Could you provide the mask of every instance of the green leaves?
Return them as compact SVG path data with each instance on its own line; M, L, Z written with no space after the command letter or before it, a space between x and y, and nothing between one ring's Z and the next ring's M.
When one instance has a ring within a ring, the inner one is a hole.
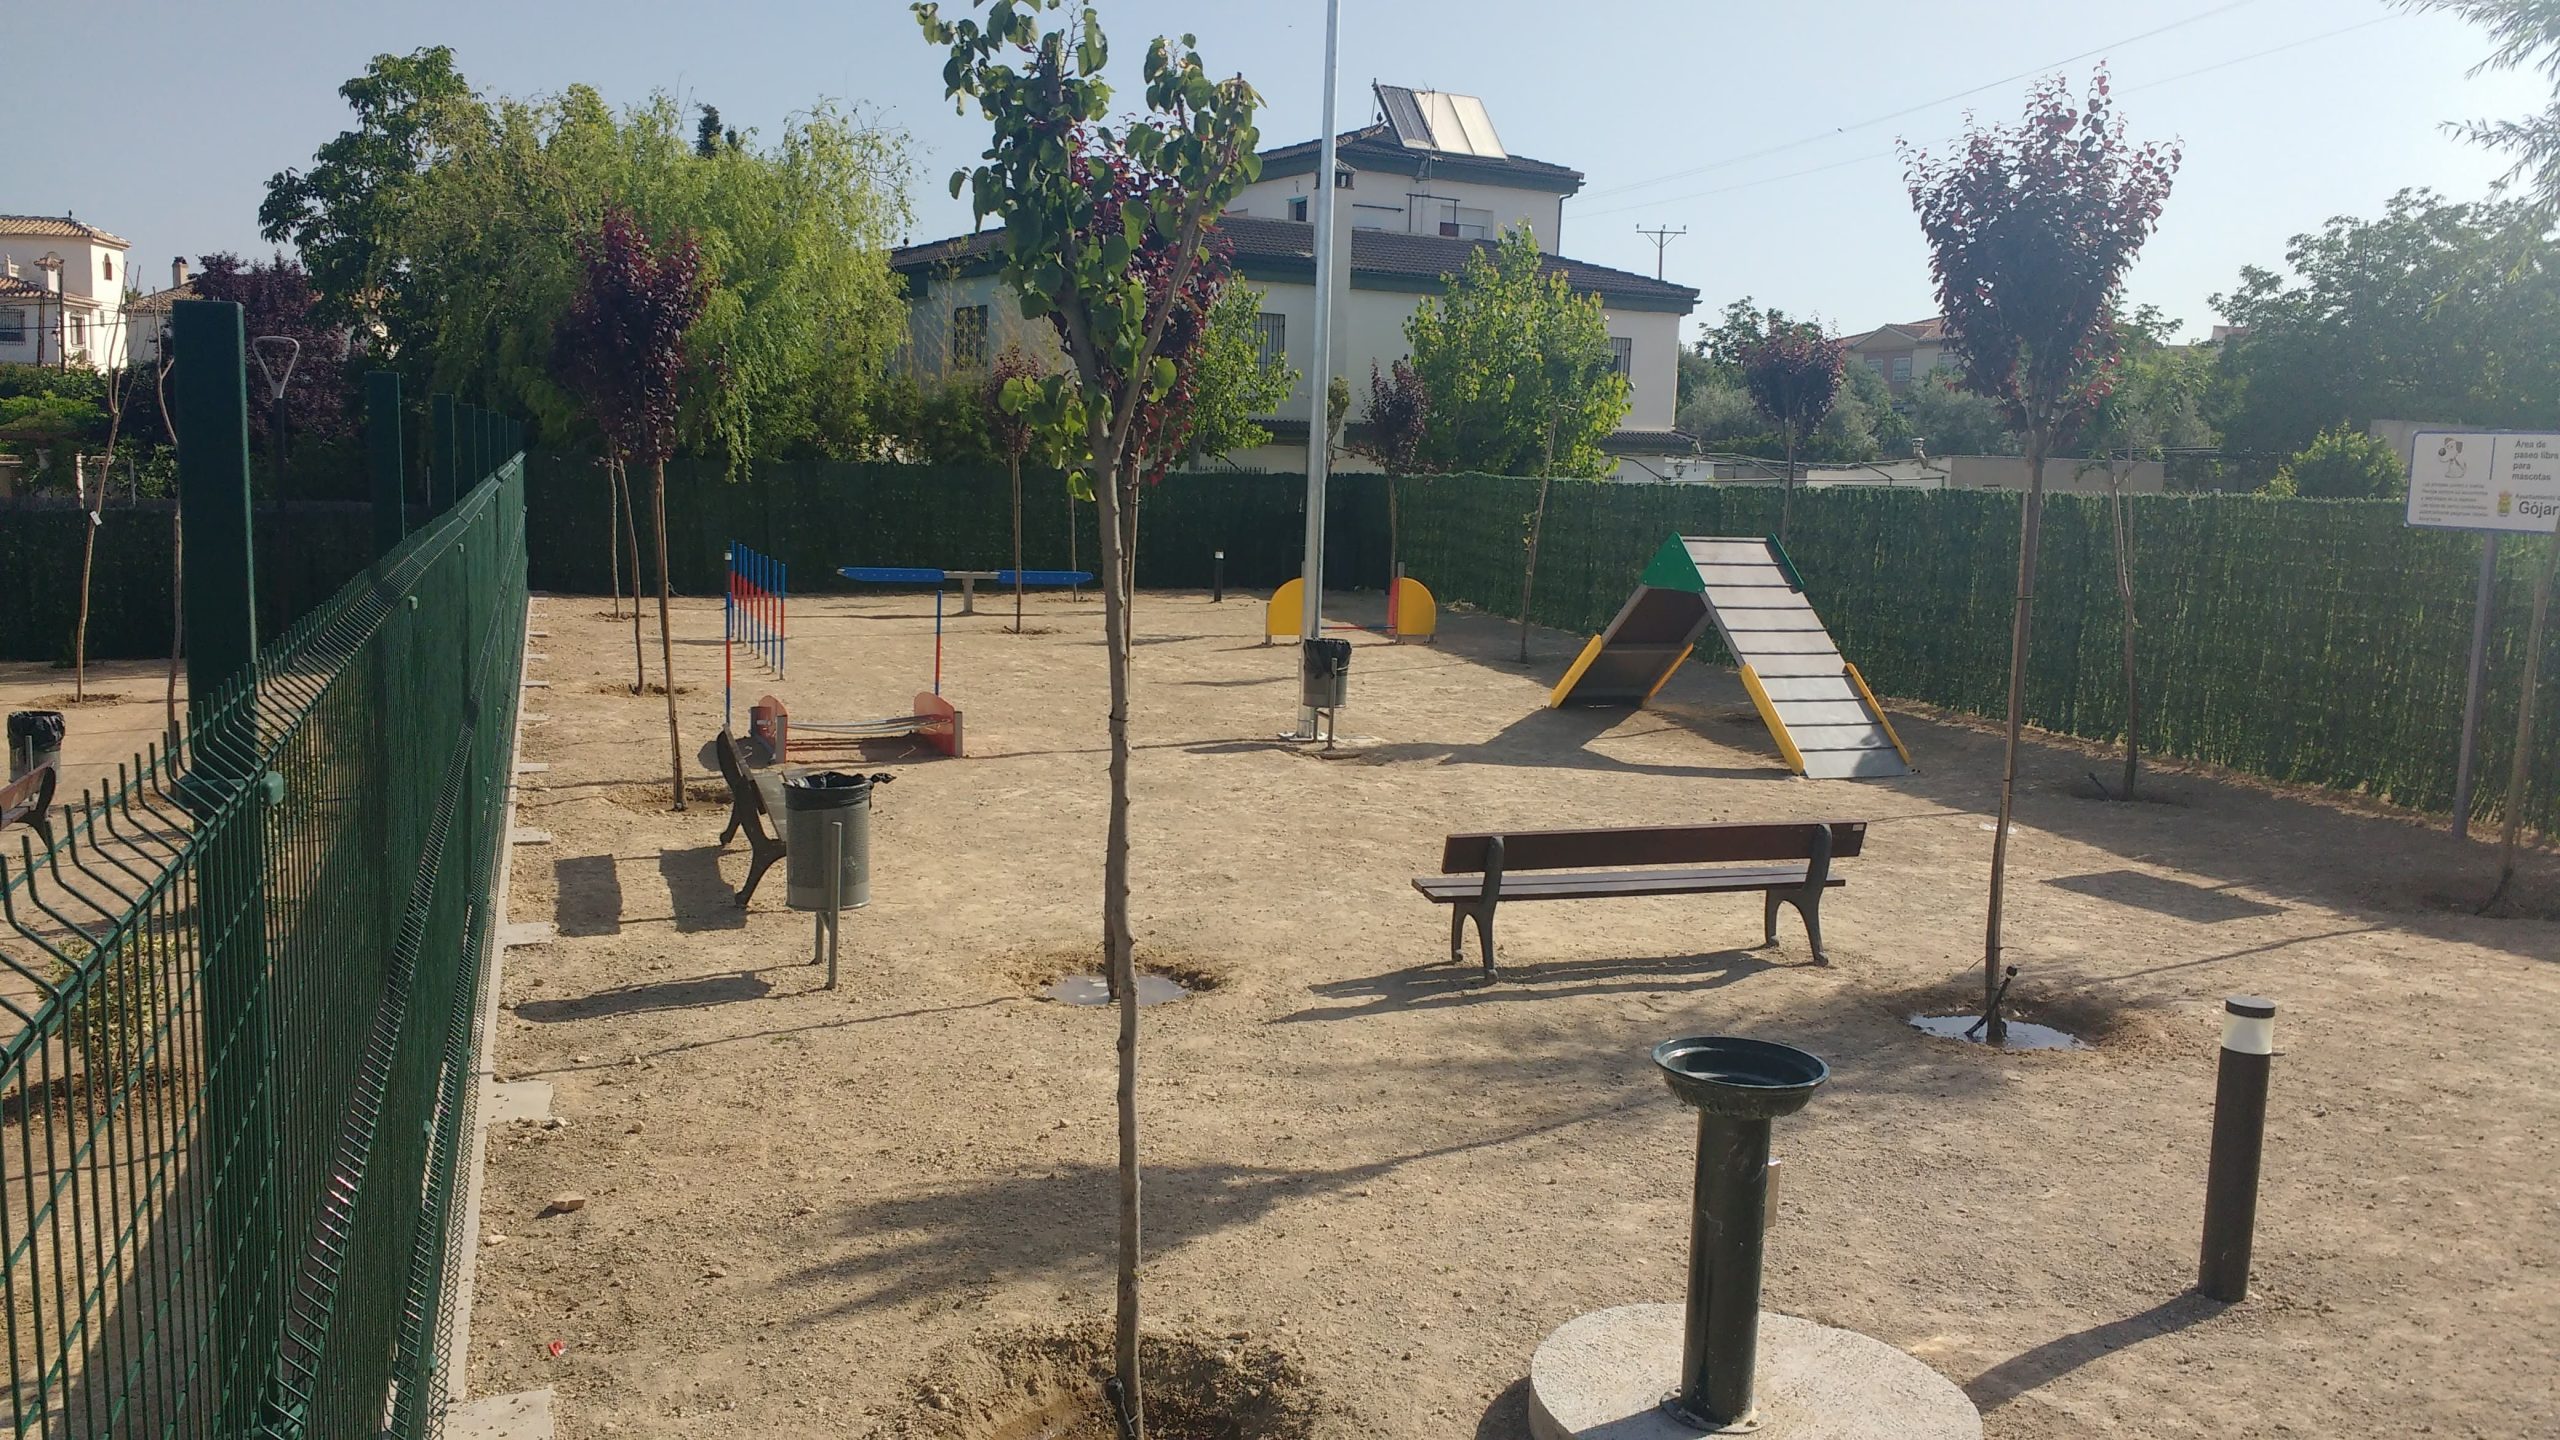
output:
M1598 298L1576 295L1560 274L1547 273L1533 236L1521 227L1505 233L1489 255L1477 251L1443 296L1422 299L1406 327L1416 377L1430 404L1419 459L1432 468L1522 474L1600 475L1615 467L1600 445L1628 410L1628 382L1614 372L1613 348Z

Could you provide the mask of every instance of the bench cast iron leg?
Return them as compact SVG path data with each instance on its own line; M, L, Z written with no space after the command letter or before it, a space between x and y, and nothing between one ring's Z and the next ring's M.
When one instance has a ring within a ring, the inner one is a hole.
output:
M1476 916L1482 955L1483 977L1489 982L1498 978L1495 962L1494 942L1492 932L1495 904L1489 900L1482 904Z
M737 895L737 905L746 907L765 874L786 853L780 844L754 846L751 866L746 882ZM751 840L755 837L750 833Z
M1764 935L1763 948L1774 948L1778 945L1777 926L1782 899L1780 892L1772 890L1764 892Z
M1820 887L1809 887L1803 896L1794 902L1805 925L1815 964L1829 964L1821 936L1819 908L1822 891Z
M1462 961L1464 957L1464 926L1468 911L1464 904L1454 904L1451 908L1450 958L1453 963Z
M1821 936L1819 910L1822 888L1814 886L1764 892L1764 948L1774 948L1778 945L1777 922L1782 906L1793 905L1805 925L1815 964L1829 964Z

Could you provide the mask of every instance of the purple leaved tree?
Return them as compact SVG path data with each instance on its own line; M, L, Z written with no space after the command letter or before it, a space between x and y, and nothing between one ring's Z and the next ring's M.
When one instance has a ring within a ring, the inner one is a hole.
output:
M662 672L668 715L673 809L686 809L680 733L676 713L669 615L670 595L665 509L665 464L674 446L688 329L701 317L709 291L696 241L681 231L654 240L630 209L608 205L594 231L577 238L582 267L579 287L555 334L554 366L586 399L613 455L651 468Z
M2075 440L2113 388L2120 354L2112 318L2125 273L2158 222L2181 156L2175 145L2132 143L2112 106L2107 73L2101 66L2082 101L2059 76L2033 87L2022 122L2014 128L1972 126L1955 150L1943 156L1903 146L1907 186L1929 245L1950 347L1959 359L1964 387L1993 401L2028 452L2029 484L2024 494L2006 717L2006 741L1987 910L1984 969L1984 1016L1993 1044L2007 1037L2000 1011L2004 878L2022 730L2046 459Z
M1758 413L1782 429L1785 457L1779 537L1782 545L1789 536L1793 494L1798 481L1797 454L1831 410L1845 382L1846 343L1826 336L1817 326L1787 322L1772 314L1766 332L1741 346L1737 357L1747 391Z

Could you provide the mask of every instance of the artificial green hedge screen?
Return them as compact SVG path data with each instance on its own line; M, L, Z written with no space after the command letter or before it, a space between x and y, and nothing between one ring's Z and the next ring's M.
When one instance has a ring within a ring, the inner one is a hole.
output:
M2407 529L2395 503L2271 501L2242 496L2152 496L2132 500L2144 748L2282 780L2331 786L2430 811L2449 807L2480 541L2472 535ZM2003 712L2019 506L2015 494L1838 488L1800 494L1789 549L1832 633L1880 693L1990 717ZM833 573L843 564L997 568L1010 563L1009 484L1002 471L885 465L771 465L734 484L711 466L678 463L669 469L670 572L680 593L718 593L724 546L736 540L787 562L798 593L851 589ZM1774 488L1557 482L1552 493L1536 591L1537 621L1584 634L1604 627L1665 535L1771 533L1779 500ZM2049 498L2027 707L2032 724L2104 743L2121 739L2120 621L2106 506L2093 498ZM1268 590L1298 570L1304 482L1286 475L1177 474L1149 492L1141 515L1140 585L1205 588L1221 548L1230 587ZM1515 610L1533 479L1449 475L1395 483L1401 560L1440 597L1507 614ZM0 511L0 658L53 660L67 654L78 561L77 512L20 506ZM609 585L607 485L592 460L537 454L528 467L528 536L535 589L600 594ZM101 536L91 654L102 657L167 653L169 516L165 507L112 513ZM367 550L362 507L296 506L258 515L262 628L279 628L356 572ZM2513 544L2499 573L2476 811L2496 814L2505 782L2536 544ZM1336 586L1380 586L1389 572L1387 482L1375 475L1337 476L1328 506L1328 575ZM1070 512L1058 476L1027 476L1025 562L1037 568L1068 564ZM2532 822L2560 830L2560 741L2537 746ZM1098 554L1093 507L1076 507L1073 559L1091 570ZM2546 656L2546 714L2560 706L2560 656Z

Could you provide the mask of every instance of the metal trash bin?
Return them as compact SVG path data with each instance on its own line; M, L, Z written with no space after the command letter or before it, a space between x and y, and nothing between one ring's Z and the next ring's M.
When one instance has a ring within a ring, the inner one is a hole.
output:
M23 710L9 713L5 721L9 761L9 779L13 781L41 767L52 766L59 770L66 725L62 712L54 710Z
M894 778L886 773L864 775L828 770L812 770L788 775L783 783L787 905L794 910L824 911L829 903L829 825L841 822L845 828L841 853L843 909L860 909L868 904L871 789Z
M1351 643L1345 639L1321 637L1304 640L1302 644L1302 706L1313 710L1332 711L1344 707L1347 691L1347 674L1351 656Z

